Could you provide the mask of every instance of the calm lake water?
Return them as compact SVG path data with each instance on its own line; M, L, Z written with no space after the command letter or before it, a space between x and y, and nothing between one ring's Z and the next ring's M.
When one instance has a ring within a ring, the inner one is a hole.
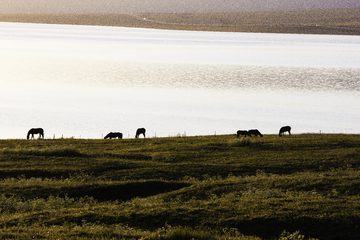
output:
M348 36L203 32L160 30L112 27L8 23L0 23L0 139L25 138L28 130L33 127L44 127L46 138L61 137L101 138L111 131L123 132L125 138L133 138L137 127L146 127L148 137L162 137L182 135L190 136L195 135L230 134L240 129L258 128L263 134L276 134L282 125L291 125L294 133L360 133L360 36Z

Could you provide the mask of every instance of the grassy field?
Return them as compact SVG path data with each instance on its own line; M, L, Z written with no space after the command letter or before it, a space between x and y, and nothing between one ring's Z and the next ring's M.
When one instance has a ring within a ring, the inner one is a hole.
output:
M214 31L249 32L288 33L323 34L360 35L360 8L354 8L350 9L327 9L305 10L262 11L242 12L189 13L131 13L109 14L0 14L0 21L7 22L22 22L39 23L62 24L96 25L109 26L139 27L144 28L170 29L181 30Z
M360 135L324 134L304 134L281 137L266 134L263 138L237 138L233 135L185 137L97 140L87 139L27 140L0 140L0 237L9 239L190 239L360 239Z

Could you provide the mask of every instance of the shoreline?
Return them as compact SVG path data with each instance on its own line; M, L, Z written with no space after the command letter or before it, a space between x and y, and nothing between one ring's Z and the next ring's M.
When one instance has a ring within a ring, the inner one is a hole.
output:
M355 8L351 9L327 9L305 10L254 11L252 12L228 12L206 13L130 13L108 14L0 14L0 22L10 22L33 23L83 25L108 26L146 28L176 30L205 31L238 32L281 33L308 34L354 35L360 35L360 8Z

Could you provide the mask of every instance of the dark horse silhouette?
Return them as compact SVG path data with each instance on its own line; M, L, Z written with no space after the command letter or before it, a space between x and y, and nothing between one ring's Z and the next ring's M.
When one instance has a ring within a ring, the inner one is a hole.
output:
M246 137L248 135L248 131L246 130L238 130L237 133L237 137L241 136L239 135L244 135Z
M138 138L140 134L144 134L143 135L145 139L145 135L146 129L144 128L138 128L136 132L135 138Z
M258 131L260 130L254 129L248 131L248 134L251 138L251 135L263 137L263 135Z
M290 136L291 134L290 130L291 132L291 127L289 126L284 126L280 128L279 133L279 137L283 136L285 133L286 132L290 133L289 134Z
M104 138L105 139L109 139L116 138L121 139L123 138L123 134L119 132L111 132L107 134Z
M29 130L27 134L27 138L28 140L30 135L31 135L31 139L34 139L34 134L39 134L39 138L45 139L44 138L44 130L41 128L33 128Z

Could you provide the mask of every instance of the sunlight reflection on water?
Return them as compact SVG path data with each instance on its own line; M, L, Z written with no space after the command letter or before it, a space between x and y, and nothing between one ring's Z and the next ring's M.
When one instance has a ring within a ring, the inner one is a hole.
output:
M122 28L32 24L10 24L0 23L0 28L7 31L0 32L0 84L0 107L1 115L0 138L23 138L30 127L44 127L46 138L63 137L99 138L111 131L122 131L125 137L133 137L137 127L147 127L149 136L199 135L235 133L239 129L259 128L263 133L276 133L281 125L293 125L293 133L312 132L329 132L360 133L358 122L360 111L358 104L360 100L360 37L300 35L196 32Z

